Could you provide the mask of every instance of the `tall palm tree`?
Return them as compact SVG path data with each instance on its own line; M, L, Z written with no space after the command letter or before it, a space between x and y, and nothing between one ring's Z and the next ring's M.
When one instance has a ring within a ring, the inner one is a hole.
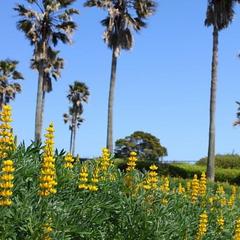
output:
M208 0L208 4L205 22L205 26L212 26L213 30L213 40L212 61L211 78L210 101L210 113L209 136L208 152L207 169L207 176L210 180L214 181L215 175L215 122L216 102L217 80L218 55L218 46L219 32L223 29L227 28L232 21L234 14L234 10L235 0Z
M82 115L83 111L83 102L87 103L89 96L90 95L89 90L85 83L77 81L75 81L73 85L69 85L69 92L67 96L68 99L71 104L71 106L69 109L69 113L67 114L68 113L63 114L64 121L65 123L69 122L69 128L71 133L70 142L70 152L73 156L75 152L76 134L77 129L83 121Z
M31 8L27 8L23 4L19 4L14 8L18 13L20 19L17 23L17 28L24 33L26 37L34 48L32 62L31 66L38 71L38 83L35 118L35 141L40 141L41 139L44 105L45 92L48 92L52 90L52 84L51 79L53 76L56 80L60 75L60 71L63 67L63 59L58 57L58 51L54 50L59 41L63 43L71 43L71 36L76 28L76 24L72 19L72 15L78 14L78 10L69 7L77 0L25 0L30 4Z
M21 85L15 81L18 80L23 79L23 75L18 71L16 70L18 62L18 61L7 59L5 60L0 60L0 110L2 110L2 105L4 104L8 104L10 101L15 99L16 94L21 92Z
M156 6L155 0L87 0L84 5L88 7L93 7L93 6L101 8L108 12L108 16L100 22L105 28L104 36L104 40L107 45L112 51L112 58L111 71L109 92L108 105L108 112L107 135L107 148L113 153L113 111L114 95L116 79L117 59L122 49L127 50L131 49L133 45L133 31L131 30L140 31L144 27L146 27L145 19L154 13Z

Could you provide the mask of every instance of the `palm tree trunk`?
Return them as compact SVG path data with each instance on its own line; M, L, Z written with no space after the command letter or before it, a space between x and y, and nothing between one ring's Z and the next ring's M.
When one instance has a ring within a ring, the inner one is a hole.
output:
M218 56L218 30L215 25L213 31L213 46L212 65L211 80L210 101L210 114L209 135L208 153L207 170L207 178L211 180L212 181L214 181L215 175L215 120L216 104L216 100L217 80L217 76Z
M76 119L75 119L74 123L73 127L74 125L73 130L73 135L72 150L72 155L73 157L75 153L75 149L76 137L76 126L77 128L76 123Z
M69 151L72 155L72 149L73 135L73 127L69 130L71 131L70 138L70 149Z
M42 127L43 117L43 98L44 100L43 91L43 81L44 79L43 66L40 66L39 69L38 83L37 96L36 104L35 119L35 142L40 142L41 140Z
M113 152L113 113L114 95L116 79L117 58L115 55L115 49L113 49L112 54L112 62L111 69L110 86L109 90L108 107L108 114L107 133L107 147L112 154Z

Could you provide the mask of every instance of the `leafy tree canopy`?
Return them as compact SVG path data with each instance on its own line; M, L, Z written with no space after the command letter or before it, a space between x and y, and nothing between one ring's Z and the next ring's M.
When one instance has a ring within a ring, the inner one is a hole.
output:
M115 157L120 158L126 158L128 157L130 152L133 151L137 152L138 156L139 159L144 160L158 161L159 157L166 156L167 156L167 149L163 146L160 144L160 140L154 136L149 133L144 132L140 131L135 132L129 136L125 137L124 139L120 139L115 142Z

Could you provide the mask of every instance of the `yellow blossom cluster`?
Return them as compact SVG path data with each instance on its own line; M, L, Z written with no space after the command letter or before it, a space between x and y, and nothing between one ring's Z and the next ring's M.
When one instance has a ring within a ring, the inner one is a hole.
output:
M187 193L188 192L192 191L191 190L191 181L187 181L186 186Z
M163 182L163 183L160 188L161 191L165 192L169 192L170 190L169 178L168 177L164 177Z
M200 214L198 229L196 237L196 240L201 240L206 233L207 232L208 216L205 210L202 214Z
M191 188L192 186L191 199L194 204L195 203L198 197L199 189L199 181L196 174L195 174L193 179L192 181Z
M49 223L45 224L43 226L43 236L42 240L52 240L52 237L51 239L50 235L53 231L53 229Z
M240 218L236 220L235 229L235 234L233 239L236 240L240 240Z
M236 186L232 186L232 190L230 198L228 202L228 206L233 207L236 197L236 193L237 191Z
M0 129L0 158L5 158L9 157L9 151L11 151L15 149L14 137L13 134L12 128L10 124L12 121L11 115L12 115L11 111L11 107L8 105L3 105L2 111L0 114L0 122L1 120Z
M217 225L221 231L222 229L223 231L224 225L224 220L223 215L220 215L217 219Z
M185 193L185 189L182 185L182 183L179 183L178 187L177 192L181 194L184 193Z
M100 159L100 163L101 169L103 172L106 172L108 169L111 163L110 158L110 153L108 149L107 148L103 148L102 151L102 155Z
M88 179L88 174L89 176L88 171L87 165L83 165L81 168L80 173L80 183L78 187L79 187L79 189L83 190L87 190L88 188L88 183L87 185Z
M205 196L206 194L206 176L205 172L202 172L199 185L199 195L201 196Z
M88 168L86 164L85 164L81 167L80 174L80 182L78 186L79 189L82 190L97 191L98 189L97 183L99 182L99 169L100 168L96 167L93 173L93 175L90 181L90 183L88 183L89 181L88 176L89 178L89 173Z
M223 186L219 185L218 186L214 197L214 201L215 200L220 203L221 206L225 206L227 203L226 197L225 196L225 192Z
M99 174L100 170L98 166L97 165L93 171L93 174L91 179L90 182L92 182L88 185L88 189L91 191L97 191L98 189L98 185L97 185L99 181Z
M144 185L143 183L143 188L147 190L153 190L157 189L157 185L158 179L157 175L158 175L156 171L157 171L158 167L154 164L150 166L150 171L149 171L146 179L145 180Z
M73 168L73 164L74 160L73 156L69 153L67 153L64 158L64 168L71 169Z
M132 151L131 153L130 151L130 155L128 159L127 166L127 172L129 172L135 169L136 165L137 157L137 153Z
M52 122L46 130L47 132L45 135L46 140L45 141L44 151L40 177L40 183L39 185L40 189L40 193L39 191L40 196L46 197L57 192L56 187L57 184L56 177L55 161L54 154L54 128Z
M11 160L4 160L2 164L2 174L0 177L0 206L9 206L12 204L12 200L10 199L13 193L12 191L13 185L13 180L14 178L13 173L15 170L15 168L13 166L13 161Z

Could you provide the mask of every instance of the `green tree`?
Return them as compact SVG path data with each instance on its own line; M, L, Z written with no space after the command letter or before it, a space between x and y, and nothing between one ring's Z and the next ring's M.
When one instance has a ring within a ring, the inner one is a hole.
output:
M160 144L160 140L154 136L149 133L143 132L141 131L137 131L132 134L122 139L117 140L115 144L115 157L120 158L127 158L129 155L131 151L133 151L137 152L138 158L142 159L143 160L158 161L160 157L165 156L167 156L167 149L163 146Z
M155 1L151 0L86 0L85 6L91 7L95 6L103 9L108 12L108 16L100 22L105 28L104 36L104 40L107 45L112 51L112 58L111 71L109 92L108 105L108 111L107 134L107 148L113 153L113 114L114 94L116 81L117 59L122 49L127 50L131 49L133 45L133 30L139 31L146 26L145 19L154 13L156 5Z
M21 85L17 82L15 81L23 79L23 75L18 71L16 70L18 62L18 61L7 59L5 60L0 60L0 110L2 109L2 105L4 104L8 104L10 101L15 99L16 95L16 94L21 92Z
M71 105L69 109L69 114L65 113L63 116L64 120L65 123L69 123L69 129L71 133L70 140L70 152L73 156L75 152L76 133L77 129L83 121L82 115L83 111L83 102L87 103L89 96L90 95L89 90L85 83L75 81L73 85L69 85L69 92L67 96L68 100L70 101Z
M235 0L208 0L208 4L205 22L206 27L212 26L213 30L213 44L212 57L211 78L210 101L210 112L209 135L208 151L207 172L207 176L210 180L214 181L215 173L215 121L216 103L217 81L218 54L218 48L219 32L224 29L227 28L232 21L234 14L234 10Z
M19 4L14 8L18 13L20 19L17 23L17 28L24 33L26 37L34 48L31 66L38 71L38 84L36 105L35 124L35 141L40 141L41 139L44 106L45 92L50 92L52 89L52 77L56 79L60 76L60 71L63 67L63 59L57 56L59 52L53 48L58 44L59 41L65 44L67 43L71 43L71 35L76 28L76 24L72 19L72 15L78 14L78 10L69 7L77 0L26 0L31 6L31 8L26 8L23 4Z

